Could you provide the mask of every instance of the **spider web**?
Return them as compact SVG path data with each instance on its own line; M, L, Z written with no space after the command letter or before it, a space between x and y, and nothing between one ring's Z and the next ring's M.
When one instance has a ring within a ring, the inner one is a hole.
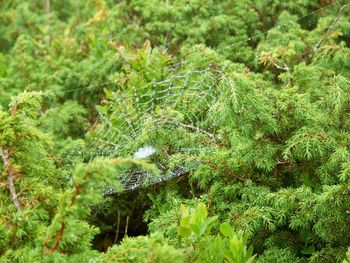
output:
M144 86L135 86L124 89L115 85L109 88L113 91L109 95L107 104L98 108L99 112L98 123L91 134L87 156L89 160L103 156L108 157L133 156L137 150L143 147L149 147L154 148L156 153L148 158L153 163L158 167L160 174L156 174L136 169L131 169L122 174L120 179L124 189L120 192L106 185L105 195L119 194L170 180L177 177L187 174L200 164L200 160L196 157L204 148L208 148L208 141L213 142L215 138L212 132L213 126L205 120L211 106L216 103L217 95L220 90L221 85L226 84L228 80L222 71L210 66L203 69L180 70L184 66L180 63L172 66L172 71L162 79L150 79ZM145 142L141 138L148 136L153 133L153 140L157 141L158 136L163 138L163 143L155 145L149 140ZM172 140L184 142L180 145L176 145L173 149L169 150L168 143L173 144ZM175 138L167 137L168 132L172 137L176 133ZM198 140L207 142L198 144ZM192 156L183 160L183 156Z

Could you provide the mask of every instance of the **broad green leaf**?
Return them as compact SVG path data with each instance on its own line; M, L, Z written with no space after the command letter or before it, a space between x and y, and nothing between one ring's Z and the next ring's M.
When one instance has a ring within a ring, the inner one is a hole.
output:
M222 223L220 226L220 232L226 237L231 237L233 233L233 229L229 223L225 222L226 223Z
M183 226L179 226L181 227L178 227L178 233L181 237L186 238L188 238L192 233L192 232L191 228Z

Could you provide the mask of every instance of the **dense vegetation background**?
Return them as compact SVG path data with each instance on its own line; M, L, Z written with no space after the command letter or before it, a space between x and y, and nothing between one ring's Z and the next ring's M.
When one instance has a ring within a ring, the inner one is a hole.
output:
M350 262L350 179L350 3L346 0L235 0L59 0L7 0L0 4L0 262L296 262ZM190 167L181 176L169 181L122 194L124 178L143 171L154 178L183 166ZM145 145L157 152L146 159L133 154ZM112 194L106 194L106 187L112 190ZM186 151L182 149L200 149L196 151Z

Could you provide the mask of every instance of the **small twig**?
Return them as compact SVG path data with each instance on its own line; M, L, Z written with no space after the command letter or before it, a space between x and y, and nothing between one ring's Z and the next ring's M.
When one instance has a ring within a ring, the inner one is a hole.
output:
M18 104L16 101L11 108L11 115L12 117L16 115L17 113L18 108Z
M208 136L215 142L216 142L216 140L215 135L204 130L198 127L191 125L182 123L177 120L178 119L172 118L165 118L163 119L157 120L156 123L161 124L165 124L169 122L173 122L176 125L178 125L184 128L195 130L196 132L204 134Z
M286 72L290 73L290 69L285 62L284 64L283 62L283 66L280 65L276 63L275 59L270 53L266 52L262 52L260 58L263 64L268 65L268 63L272 64L275 67L280 70L286 71Z
M277 165L288 165L292 163L291 161L283 161L277 160Z
M316 53L323 43L329 36L338 23L340 19L341 15L343 11L350 3L347 3L340 8L336 17L326 31L322 36L315 46L314 47L311 54L310 53L310 58L312 59Z
M50 0L45 0L44 5L45 15L46 13L47 19L47 26L46 41L49 46L50 46L51 42L51 37L50 33L51 29L50 12Z
M176 124L182 127L194 130L198 132L198 133L202 133L208 136L215 142L216 142L216 140L214 134L208 132L202 129L201 129L198 127L192 125L186 124L180 123L182 122L175 121L175 125Z
M117 215L117 228L114 241L114 244L116 244L118 240L119 231L120 223L120 212L118 208Z
M91 132L92 131L97 127L99 119L97 119L93 124L92 126L88 128L87 132Z
M11 198L14 204L19 212L22 212L22 208L20 203L18 199L18 195L17 195L15 186L14 182L16 175L16 173L10 163L10 156L9 151L10 150L1 148L0 150L2 157L2 158L4 165L5 172L7 173L8 177L8 188L11 194Z
M276 63L275 63L272 59L268 61L278 69L285 71L290 72L290 68L284 63L282 64L285 66L281 66Z
M234 173L228 169L226 168L228 167L221 167L217 165L216 164L209 161L204 161L205 165L206 164L213 169L217 171L223 172L235 178L239 181L244 182L245 180L245 178Z
M51 249L50 252L51 255L54 251L56 251L62 239L64 233L65 225L65 224L62 220L61 225L61 227L56 237L57 237L55 241L55 243Z
M127 216L126 221L125 231L124 236L127 236L128 227L129 221L129 216Z

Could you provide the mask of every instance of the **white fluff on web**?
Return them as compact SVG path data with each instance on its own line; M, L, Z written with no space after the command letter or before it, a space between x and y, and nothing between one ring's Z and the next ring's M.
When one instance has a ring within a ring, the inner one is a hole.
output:
M153 147L149 146L147 146L139 148L135 154L134 153L134 158L140 159L144 159L149 157L155 153L156 151L157 150Z

